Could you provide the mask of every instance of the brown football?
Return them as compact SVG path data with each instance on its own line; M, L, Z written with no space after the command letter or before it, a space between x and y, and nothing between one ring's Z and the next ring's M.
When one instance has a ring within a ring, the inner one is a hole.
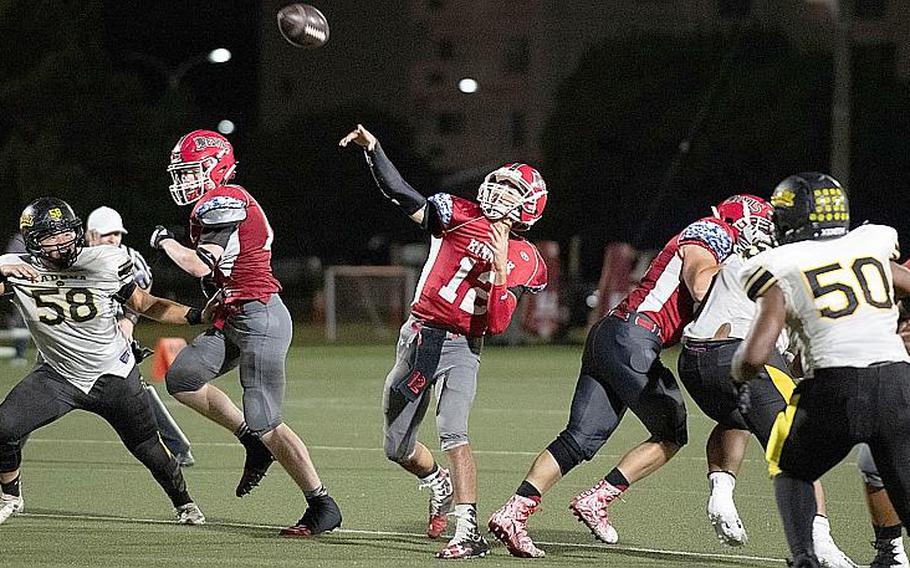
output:
M281 8L277 14L278 27L281 34L288 42L295 46L310 49L318 48L326 43L329 38L329 26L325 17L318 9L311 5L302 3L292 3Z

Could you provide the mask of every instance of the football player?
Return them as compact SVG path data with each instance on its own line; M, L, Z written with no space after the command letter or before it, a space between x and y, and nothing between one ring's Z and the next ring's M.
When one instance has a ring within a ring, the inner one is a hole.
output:
M281 412L286 381L285 362L292 335L292 319L279 294L281 287L271 270L271 246L275 236L262 208L247 190L231 183L237 165L230 141L214 131L196 130L181 137L173 149L168 171L172 177L171 196L179 206L194 204L189 219L190 248L181 245L167 228L158 226L151 236L151 247L163 250L181 269L203 280L218 303L212 327L179 353L166 375L167 390L179 401L234 433L247 451L243 472L234 494L241 498L260 483L272 461L276 458L304 493L308 508L296 524L281 530L283 536L308 537L338 528L342 519L340 510L320 480L303 440L284 422ZM210 382L238 366L243 394L242 412L225 393Z
M159 322L198 325L203 319L201 310L151 296L135 283L133 261L123 248L104 245L83 250L83 224L63 200L43 197L31 203L21 214L20 227L29 254L0 256L0 294L11 293L39 350L39 364L8 393L0 408L0 523L24 509L20 483L21 443L33 430L55 421L76 408L95 413L110 423L130 452L146 466L174 504L178 524L203 524L206 518L189 496L179 465L161 443L152 411L140 382L139 371L128 341L118 326L114 301Z
M122 248L130 255L134 269L134 280L139 287L150 293L153 279L150 267L142 256L137 250L122 244L123 235L129 233L124 227L121 215L110 207L102 206L91 212L86 220L86 241L89 246L108 245ZM143 381L143 387L147 392L163 442L182 467L191 467L195 462L191 450L189 441L161 400L155 388ZM151 350L141 346L133 337L133 328L137 324L139 315L128 308L124 309L121 304L115 303L114 308L117 313L118 325L130 342L138 363L151 354Z
M730 546L741 546L747 541L747 535L736 509L733 497L736 479L750 434L754 434L765 449L777 414L784 410L796 384L788 373L789 365L782 354L789 347L787 335L783 333L769 362L755 379L748 382L748 390L738 389L730 382L730 367L733 355L748 331L756 310L755 304L747 298L739 282L739 274L745 260L773 246L773 225L767 213L754 217L745 229L750 236L737 240L733 253L723 262L694 320L685 327L678 363L679 378L694 401L708 417L717 422L706 444L710 492L707 513L719 539ZM815 482L818 509L813 525L813 538L817 555L824 566L832 568L852 568L856 566L837 546L831 538L821 483Z
M385 456L418 478L420 486L431 490L427 536L437 538L446 530L447 516L453 508L457 522L454 538L435 556L447 559L481 557L489 553L489 545L478 529L476 515L476 470L467 430L469 412L474 400L483 336L506 330L521 294L541 291L547 284L547 268L535 246L514 232L528 230L542 215L548 197L544 181L536 169L521 163L508 164L488 174L479 189L477 202L440 192L426 199L403 179L373 135L360 125L339 142L342 147L353 141L363 149L372 174L382 193L431 234L431 247L413 300L411 315L401 328L395 365L387 377L383 395ZM440 444L452 467L452 474L436 462L427 447L417 440L417 432L430 403L431 390L435 390L437 428Z
M910 294L910 271L894 262L899 254L896 230L886 226L864 225L848 232L850 214L847 196L840 184L828 175L812 172L789 176L777 186L771 198L776 237L781 246L764 252L746 262L740 277L747 296L758 304L757 315L749 332L732 359L732 377L739 383L754 379L769 361L779 334L787 324L799 339L806 378L797 386L784 412L777 416L766 451L791 555L791 565L800 568L820 566L811 536L816 507L812 483L844 458L857 443L867 442L892 502L905 526L910 518L910 502L907 491L910 486L910 416L906 411L910 381L910 358L897 331L898 310L893 296Z
M609 518L609 506L633 483L661 468L687 442L686 411L681 393L672 372L659 360L662 347L678 344L684 325L691 320L697 302L703 299L721 262L729 256L749 219L767 215L769 211L762 199L747 195L736 195L718 205L716 216L699 219L670 240L654 259L640 283L624 300L591 328L587 338L567 427L537 458L515 494L489 519L489 528L513 555L521 557L543 557L545 552L537 547L527 533L528 517L537 510L543 494L580 463L592 459L617 428L627 409L631 409L647 428L650 438L625 454L615 468L591 488L577 495L570 503L570 510L601 542L616 543L619 537Z

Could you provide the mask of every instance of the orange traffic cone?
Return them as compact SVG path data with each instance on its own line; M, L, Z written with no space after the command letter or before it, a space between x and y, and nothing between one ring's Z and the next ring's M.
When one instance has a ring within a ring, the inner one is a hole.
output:
M183 338L177 337L162 337L157 341L152 363L152 379L156 382L162 382L168 370L178 354L187 344Z

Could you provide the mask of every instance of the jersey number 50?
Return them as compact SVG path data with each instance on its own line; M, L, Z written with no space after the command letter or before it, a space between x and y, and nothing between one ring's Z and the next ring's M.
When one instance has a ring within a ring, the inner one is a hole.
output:
M865 302L869 305L879 309L892 309L893 302L890 292L891 286L883 266L879 260L871 257L860 257L853 262L847 275L840 273L846 269L838 262L804 272L813 296L816 300L831 294L840 294L843 298L842 303L829 303L823 307L819 307L819 314L823 317L833 319L850 316L859 308L859 300L855 289L858 287ZM871 289L867 275L871 275L875 290ZM823 278L828 284L822 283Z

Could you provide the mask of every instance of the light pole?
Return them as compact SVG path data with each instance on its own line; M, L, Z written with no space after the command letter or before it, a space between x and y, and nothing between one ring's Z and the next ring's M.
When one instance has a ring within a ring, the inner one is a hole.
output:
M851 88L852 84L851 65L851 16L852 2L848 0L832 0L829 5L835 22L835 34L833 54L834 66L831 124L831 148L829 162L831 173L840 183L849 189L851 136Z

